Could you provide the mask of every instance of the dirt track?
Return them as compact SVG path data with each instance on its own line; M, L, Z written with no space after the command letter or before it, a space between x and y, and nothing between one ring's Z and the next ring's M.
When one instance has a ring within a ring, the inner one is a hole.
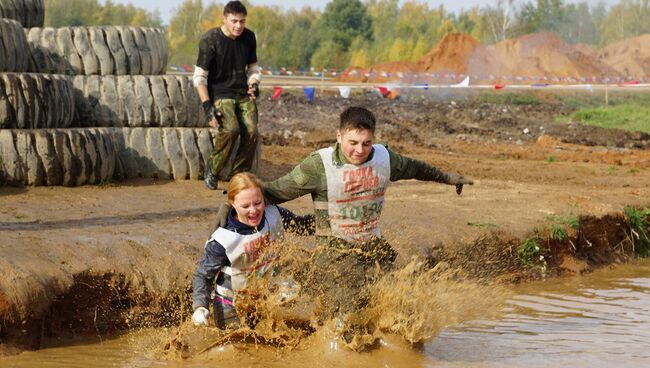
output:
M423 254L464 268L469 274L479 277L515 279L523 272L514 255L520 241L548 223L549 215L594 215L582 228L601 223L591 234L583 233L589 244L606 243L608 230L624 226L622 216L601 218L608 214L621 212L625 205L650 205L650 151L629 147L648 147L648 135L595 129L573 124L555 124L555 116L570 112L560 105L492 105L461 101L457 103L408 100L392 102L369 96L348 101L328 96L313 104L305 104L302 97L285 96L281 103L261 101L261 128L265 141L261 177L269 180L286 172L311 150L334 142L331 129L344 106L357 103L367 104L378 114L381 139L400 152L445 169L474 177L476 184L457 196L453 187L413 181L394 183L389 191L382 224L386 238L401 252L401 261ZM0 281L0 341L37 349L42 337L118 329L139 323L133 320L145 316L154 321L177 321L179 314L167 315L175 310L186 317L187 296L195 266L214 221L214 212L225 196L206 190L201 182L137 181L98 187L64 188L0 188L0 268L6 276ZM581 271L592 266L623 259L610 250L601 254L551 259L556 271ZM288 207L303 214L312 210L308 197L288 203Z

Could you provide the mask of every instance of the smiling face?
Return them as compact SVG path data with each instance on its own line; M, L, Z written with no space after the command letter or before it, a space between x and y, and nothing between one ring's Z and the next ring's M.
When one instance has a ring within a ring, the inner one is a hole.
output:
M366 162L372 150L372 146L374 138L374 135L372 131L365 129L348 129L343 132L337 129L337 142L340 144L343 154L350 163L356 165L360 165Z
M234 198L231 203L237 214L237 220L249 226L258 226L262 219L265 208L265 204L261 189L256 187L241 190Z
M242 13L236 14L229 13L229 14L223 16L223 25L229 36L233 38L239 37L243 32L245 28L246 19L246 15Z

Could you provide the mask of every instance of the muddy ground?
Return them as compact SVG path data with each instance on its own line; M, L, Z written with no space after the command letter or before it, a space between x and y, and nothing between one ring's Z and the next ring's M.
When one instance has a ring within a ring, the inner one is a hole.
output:
M392 184L381 223L386 237L400 252L399 262L405 263L414 256L425 257L432 263L444 261L485 282L508 282L567 273L581 273L600 266L630 259L632 253L629 227L622 212L625 205L650 206L650 156L648 135L587 127L576 123L557 123L558 117L570 115L572 109L563 105L560 99L550 103L530 104L493 104L480 102L475 96L442 95L432 100L415 94L390 101L371 93L353 96L350 100L325 95L310 104L300 95L285 94L278 103L264 98L260 104L260 124L265 143L260 175L269 180L287 172L312 150L333 143L338 114L347 106L358 104L370 107L379 119L379 139L399 152L427 162L443 170L458 172L473 177L476 184L457 196L453 187L409 180ZM214 213L226 196L206 189L202 182L175 182L142 180L76 188L0 188L0 268L5 276L0 281L0 355L27 348L34 349L52 339L65 339L77 334L96 334L145 325L174 324L189 316L190 283L205 240L213 228ZM545 264L525 265L517 258L517 247L529 237L540 237ZM555 218L580 217L580 229L569 229L569 238L564 241L550 241L547 232ZM302 198L285 205L301 214L312 211L309 198Z

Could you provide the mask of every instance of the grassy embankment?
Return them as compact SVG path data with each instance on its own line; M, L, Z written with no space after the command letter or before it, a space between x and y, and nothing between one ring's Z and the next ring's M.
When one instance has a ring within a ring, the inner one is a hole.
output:
M499 104L529 105L550 104L558 104L575 109L573 113L567 116L558 117L558 122L573 121L609 129L621 129L636 132L642 132L650 134L650 91L615 91L611 92L597 91L519 91L515 92L496 93L492 92L480 94L477 98L479 102Z
M636 132L642 132L650 134L650 92L645 91L627 92L619 91L608 96L606 103L601 96L594 96L591 98L570 98L562 102L576 108L576 111L567 118L569 120L608 129L621 129Z

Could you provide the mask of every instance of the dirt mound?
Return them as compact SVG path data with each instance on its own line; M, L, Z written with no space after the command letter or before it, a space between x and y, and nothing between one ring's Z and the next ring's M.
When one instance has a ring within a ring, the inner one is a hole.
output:
M500 62L491 56L489 51L477 40L467 34L459 33L451 33L446 36L436 45L432 51L425 55L420 62L422 66L422 71L480 74L483 75L491 74L503 68Z
M543 76L552 77L577 77L606 76L616 74L615 71L595 58L583 53L551 32L544 32L524 36L514 39L504 41L488 47L494 58L503 62L506 68L504 70L511 75L518 76L539 77Z
M617 74L622 74L626 76L641 77L650 75L650 50L647 46L650 42L650 34L646 34L638 37L623 40L603 48L598 54L598 58L604 63L616 70Z
M352 73L352 68L346 71L345 81L378 81L402 79L397 77L396 72L428 73L445 73L468 74L481 81L497 81L504 77L508 77L508 83L529 83L529 79L543 79L556 82L572 82L579 81L581 77L587 78L596 77L609 77L620 74L616 69L611 67L596 56L596 51L584 45L576 46L570 45L552 32L541 32L503 41L494 45L486 46L467 34L451 33L446 36L427 54L421 59L415 62L396 62L373 65L370 70L374 75L367 76L365 72ZM527 77L519 80L511 77ZM638 41L639 49L643 41ZM379 80L380 75L385 79Z
M597 58L599 53L599 50L590 45L582 43L577 44L573 45L573 47L584 54L588 56Z

